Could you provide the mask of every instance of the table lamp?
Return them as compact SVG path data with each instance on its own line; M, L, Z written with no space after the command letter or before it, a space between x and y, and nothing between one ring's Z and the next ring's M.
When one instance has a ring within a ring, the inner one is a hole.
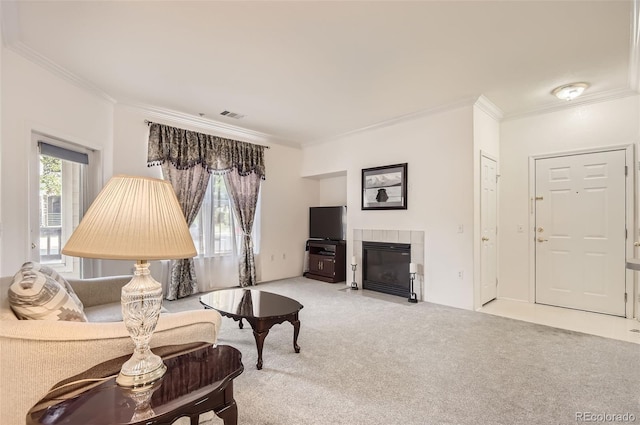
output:
M150 178L119 175L110 179L96 198L62 250L65 255L88 258L126 260L136 260L134 275L131 281L122 288L121 299L124 324L135 344L133 356L124 363L116 380L119 385L129 387L139 387L153 383L164 375L166 368L161 358L150 351L149 342L157 324L162 302L162 286L150 275L149 260L180 259L196 256L196 250L182 211L172 186L168 181Z

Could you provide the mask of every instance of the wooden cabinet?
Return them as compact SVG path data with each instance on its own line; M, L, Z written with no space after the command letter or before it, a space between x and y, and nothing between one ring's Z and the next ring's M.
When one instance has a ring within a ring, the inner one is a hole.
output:
M345 281L346 275L346 246L345 241L308 240L309 262L309 270L305 275L306 277L327 282L333 283Z

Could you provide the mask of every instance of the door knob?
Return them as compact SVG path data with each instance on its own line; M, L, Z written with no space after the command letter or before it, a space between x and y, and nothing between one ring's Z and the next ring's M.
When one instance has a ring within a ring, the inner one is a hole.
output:
M639 245L640 247L640 242L634 242L634 246L638 247Z
M37 245L35 243L31 243L31 247L32 249L36 249L37 247Z
M487 237L483 237L480 239L484 242L489 241L489 238Z
M537 231L541 233L544 231L544 228L541 226L537 228Z
M549 240L544 238L539 237L538 236L537 241L541 243L541 242L545 242Z

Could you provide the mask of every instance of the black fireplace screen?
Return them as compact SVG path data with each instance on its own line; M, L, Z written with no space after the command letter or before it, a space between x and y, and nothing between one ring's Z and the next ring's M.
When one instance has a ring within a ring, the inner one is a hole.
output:
M363 289L373 290L399 296L408 297L410 293L410 282L409 267L411 255L410 254L410 244L387 243L371 242L363 242Z

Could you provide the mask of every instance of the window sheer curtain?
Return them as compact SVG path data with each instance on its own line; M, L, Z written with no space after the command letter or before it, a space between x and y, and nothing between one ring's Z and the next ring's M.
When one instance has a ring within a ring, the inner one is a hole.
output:
M252 208L243 207L241 213L235 205L251 205L249 199L258 198L261 181L265 179L264 146L227 139L154 123L150 123L148 150L148 166L163 165L163 173L168 180L176 179L176 194L189 225L189 216L199 199L192 221L200 207L207 185L202 182L204 174L212 173L228 175L232 173L236 189L232 189L227 184L236 216L243 229L242 246L250 249L243 249L239 264L239 284L243 286L256 285L256 270L252 244L251 231L255 214L255 201ZM192 258L175 262L183 265L177 266L173 265L168 286L167 297L174 293L179 298L198 292Z
M198 288L202 292L206 292L220 288L238 286L239 282L239 254L244 234L234 212L227 185L224 180L224 175L216 175L212 174L199 212L190 228L199 255L194 258ZM260 281L260 228L261 224L260 209L260 199L258 199L257 208L254 216L252 238L256 268L256 280ZM224 191L224 195L220 196L220 191Z

